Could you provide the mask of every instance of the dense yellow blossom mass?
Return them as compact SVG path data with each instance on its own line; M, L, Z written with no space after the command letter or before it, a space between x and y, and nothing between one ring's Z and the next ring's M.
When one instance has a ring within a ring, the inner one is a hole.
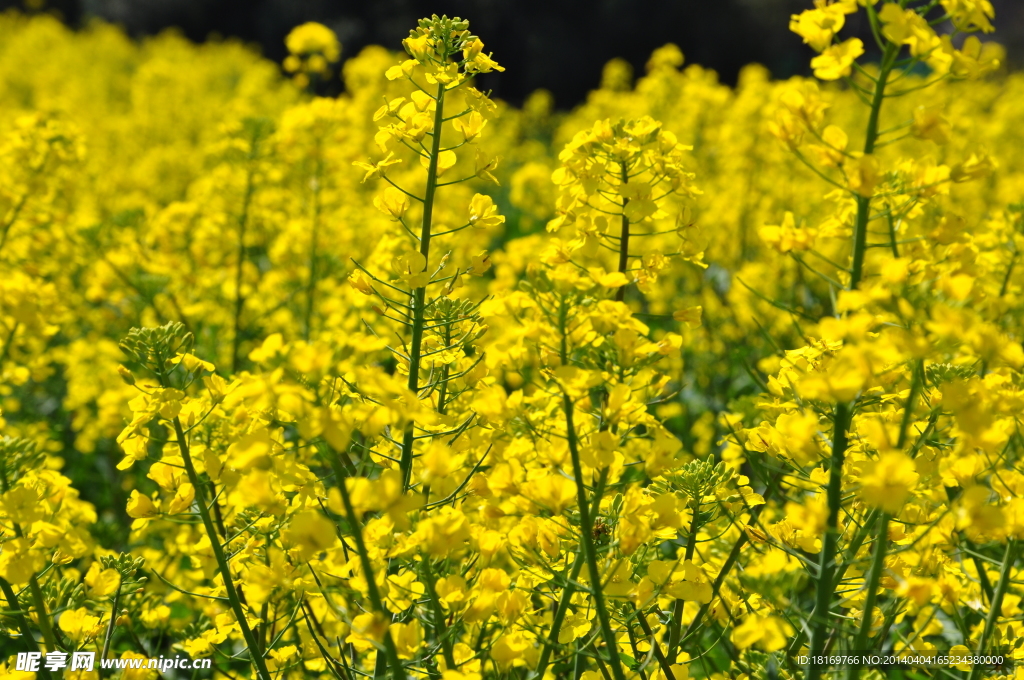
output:
M670 44L656 50L636 83L617 60L585 103L570 113L554 112L550 93L536 92L517 110L474 87L475 75L505 70L462 18L426 17L404 39L402 56L371 46L343 64L344 95L313 97L342 48L326 26L305 23L288 35L285 71L233 42L190 43L172 32L137 44L101 22L74 33L45 15L0 14L0 677L99 678L99 671L47 665L48 659L86 650L103 658L210 657L197 677L476 680L647 680L884 677L885 666L821 661L864 652L948 656L905 677L1024 677L1011 663L1022 643L1024 294L1024 75L1006 72L1000 47L961 34L993 31L989 0L817 0L789 25L815 52L812 77L776 81L754 64L729 88ZM998 667L964 661L972 653L1006 657ZM855 24L870 28L870 41L848 35Z

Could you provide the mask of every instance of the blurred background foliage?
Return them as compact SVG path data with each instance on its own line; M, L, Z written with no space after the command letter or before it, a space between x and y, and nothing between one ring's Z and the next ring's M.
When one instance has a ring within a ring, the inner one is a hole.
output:
M258 44L264 56L280 64L286 54L283 38L292 27L307 21L320 22L334 30L343 45L343 61L356 55L366 45L397 45L417 18L434 13L474 17L475 31L488 37L487 48L502 56L507 73L480 78L480 86L493 89L494 96L519 106L531 92L542 88L552 92L556 109L572 109L600 84L603 64L616 57L628 61L639 76L653 49L670 42L680 45L688 61L715 70L725 84L735 85L743 65L761 63L777 78L810 74L809 61L813 53L788 31L789 16L810 7L810 0L517 0L201 0L0 0L0 9L15 8L58 13L69 26L81 27L94 17L118 24L134 37L153 35L173 26L198 43L216 34ZM984 37L1006 45L1008 66L1014 70L1024 66L1024 3L1019 0L992 0L998 18L995 32ZM847 33L862 37L866 45L873 45L862 15L851 15ZM343 85L337 80L320 85L321 94L336 95Z

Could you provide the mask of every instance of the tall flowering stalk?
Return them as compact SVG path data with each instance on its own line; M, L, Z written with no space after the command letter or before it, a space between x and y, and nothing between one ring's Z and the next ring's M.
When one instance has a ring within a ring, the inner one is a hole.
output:
M806 504L804 530L822 535L810 548L818 555L813 570L815 598L808 626L788 646L791 655L807 642L806 678L817 680L827 671L826 654L841 647L857 655L881 646L898 610L898 599L883 606L881 634L874 636L882 575L895 558L887 559L893 516L917 512L913 500L919 477L914 459L934 435L943 381L926 379L923 361L941 359L908 342L910 334L920 334L927 317L949 292L936 301L907 286L914 273L940 267L922 239L910 238L922 216L942 209L934 204L952 183L966 181L986 172L987 161L975 157L952 167L924 159L894 163L884 149L910 136L945 144L942 117L921 107L912 119L887 126L882 125L885 103L949 77L978 77L999 63L984 56L975 37L956 50L949 36L937 36L933 27L949 20L958 31L990 30L991 9L954 2L911 3L905 0L863 6L881 55L879 65L861 65L864 46L858 37L840 41L836 36L859 6L853 2L827 3L794 16L790 27L820 54L810 62L819 80L844 80L867 108L861 147L853 151L848 132L836 125L825 125L826 100L814 85L785 94L771 130L810 168L832 186L843 212L821 228L797 228L789 214L781 225L762 228L762 238L829 285L836 317L823 319L817 329L821 349L805 348L808 365L797 367L792 352L772 391L794 401L773 427L749 433L747 447L779 455L796 468L818 462L819 422L830 422L827 464L816 482L825 488ZM838 599L851 564L863 547L870 551L869 565L856 596ZM892 393L902 383L902 408L887 416L896 427L880 425L874 394ZM913 67L924 63L935 73L932 81L917 86L909 83ZM841 608L854 608L855 630L847 634L839 618ZM849 506L851 486L870 511ZM838 265L834 238L848 243ZM862 669L854 662L845 675L855 680ZM859 326L879 334L866 336L854 329ZM892 320L890 329L878 327L884 317ZM840 539L845 531L849 537L845 550ZM913 425L924 417L932 426Z
M469 33L467 21L434 16L423 20L403 43L411 58L387 71L388 80L406 80L414 87L410 95L387 101L374 118L387 120L375 138L382 151L405 146L425 169L421 195L412 187L404 187L389 176L388 167L402 162L392 150L379 163L355 163L367 171L366 179L375 175L392 185L374 200L379 209L399 221L416 246L396 256L393 268L398 278L388 282L360 264L352 285L381 299L395 320L408 332L408 346L394 354L408 376L407 387L418 399L432 398L436 411L443 414L451 397L451 360L425 381L421 375L426 358L445 353L462 353L482 332L475 315L475 305L453 307L447 298L460 284L460 277L467 273L481 275L489 265L484 251L470 263L451 264L446 256L438 260L430 248L433 241L470 227L492 226L504 221L489 198L478 194L470 202L466 224L439 232L435 228L436 202L440 189L486 176L498 163L477 149L472 170L460 160L478 139L494 106L485 95L468 85L474 74L505 70L484 53L482 40ZM417 427L410 421L400 443L399 468L406 488L411 482ZM418 231L409 226L410 200L420 205ZM427 350L424 343L431 332L440 342ZM441 181L450 172L461 173L458 179Z

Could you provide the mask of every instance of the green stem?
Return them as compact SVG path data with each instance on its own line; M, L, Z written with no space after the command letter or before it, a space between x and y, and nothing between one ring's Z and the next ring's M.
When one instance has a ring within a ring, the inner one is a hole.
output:
M674 664L677 658L682 629L682 618L685 604L683 600L675 600L673 607L673 616L670 631L668 650L668 658L669 664ZM702 498L697 497L693 512L685 552L684 560L692 560L696 545L696 539L699 523L700 506Z
M570 569L569 577L564 587L553 618L548 638L544 643L541 655L534 674L538 678L543 678L549 662L551 653L558 641L558 637L572 597L576 591L575 585L584 562L582 551L578 551ZM602 469L595 490L591 510L591 516L596 516L600 510L599 506L608 474L607 469Z
M336 476L338 487L363 571L371 604L375 612L390 622L392 617L386 610L377 585L373 568L363 536L361 523L359 523L346 485L346 478L337 459L337 452L332 451L329 459ZM404 670L397 654L397 649L389 630L384 630L383 641L387 663L391 668L393 680L406 680ZM383 658L378 653L378 659ZM373 676L377 677L377 671Z
M629 198L623 198L621 222L620 243L618 271L625 275L628 269L630 227L630 223L625 214L625 209L629 202ZM628 172L625 163L620 163L622 184L628 183ZM622 286L617 289L615 299L620 302L624 300L626 286Z
M879 582L884 566L884 562L888 544L888 528L890 517L888 513L883 512L880 517L872 563L867 578L867 593L863 608L861 623L852 648L853 654L856 661L848 667L847 674L848 680L857 680L860 674L861 666L858 662L862 655L868 652L867 645L873 618L873 613L878 593Z
M854 557L869 534L869 528L875 521L877 510L870 510L863 523L858 529L845 551L845 557L842 566L839 567L834 575L834 582L841 583L848 568L852 563ZM806 640L806 634L802 629L794 638L787 649L786 655L791 658L795 656Z
M976 554L972 554L971 557L977 572L980 585L989 603L993 602L994 591L986 571L984 562ZM964 542L972 553L976 553L977 547L970 539L963 537Z
M49 615L47 610L43 593L37 578L34 574L29 580L29 584L30 592L38 615L40 629L48 652L58 651L55 637Z
M2 351L0 351L0 369L10 354L10 351L13 345L13 342L19 327L19 322L15 321L12 326L6 337Z
M986 653L986 647L1000 615L1004 596L1010 584L1012 567L1015 559L1016 541L1010 538L1006 546L999 579L991 601L983 632L975 651L978 656ZM982 668L976 664L972 669L968 680L977 680Z
M904 412L901 422L900 430L896 446L897 449L901 449L905 446L909 431L909 426L912 420L913 411L923 383L923 360L919 359L914 365L912 369L911 388L906 402L904 406Z
M825 646L829 623L830 604L834 594L834 582L835 560L838 542L838 520L841 498L842 469L848 441L847 433L852 417L852 409L848 403L839 403L835 411L831 463L827 492L828 516L821 554L818 578L816 585L816 601L812 616L809 655L811 659L821 655ZM809 661L806 674L807 680L820 680L824 666Z
M640 656L636 636L631 625L627 625L626 628L634 661L639 662ZM638 668L637 672L641 679L642 680L648 680L648 676L643 668Z
M249 159L250 162L246 180L246 188L243 200L242 210L238 219L238 243L236 260L235 283L235 295L232 348L232 372L237 373L240 367L241 319L245 300L242 291L242 283L245 259L245 244L251 200L254 193L254 169L251 163L255 157L258 142L255 133L251 143Z
M442 651L448 670L455 670L457 666L454 658L452 642L449 636L445 634L446 627L444 616L436 590L435 583L429 564L425 560L422 564L422 576L426 591L429 599L434 620L435 636L441 642Z
M424 271L429 271L429 260L433 206L437 187L437 167L441 146L445 87L442 83L438 83L435 101L434 125L430 158L427 171L427 182L424 196L420 238L420 252L424 258ZM410 345L409 362L408 389L416 396L419 392L419 378L426 300L426 286L415 288L413 295L413 305L412 335ZM413 464L414 424L410 422L405 429L399 466L402 474L404 489L409 487Z
M672 664L663 652L658 642L655 638L652 630L646 620L644 612L637 610L637 619L642 629L651 641L651 643L654 647L654 654L667 680L675 680L675 676L671 668Z
M269 601L263 603L260 613L261 621L258 630L258 635L259 651L261 655L265 654L268 635L269 621L268 623L269 611ZM270 557L269 552L264 552L264 562L265 566L270 567Z
M11 610L11 615L17 622L29 651L33 651L36 646L32 632L24 613L20 608L16 594L9 582L0 577L0 590L4 595Z
M39 621L39 625L47 651L57 651L56 639L52 628L52 624L45 604L45 600L36 575L32 574L29 579L29 588ZM9 491L10 487L3 465L0 465L0 492L5 494ZM20 611L17 605L17 600L13 590L4 591L6 597L11 600L13 609ZM11 522L16 538L24 538L24 533L21 526L18 522Z
M446 412L447 388L450 375L450 368L451 364L445 364L442 369L442 372L438 388L437 405L436 409L438 413L443 414ZM445 326L444 344L445 348L451 347L451 323Z
M616 639L611 627L611 623L604 596L593 533L593 525L583 473L574 421L574 408L572 400L567 392L563 390L563 407L566 424L567 440L571 458L581 525L580 529L583 553L588 569L592 595L602 634L608 649L608 660L615 680L625 680ZM563 365L569 365L566 332L568 308L564 299L561 303L560 315L561 347L561 360Z
M190 449L186 441L186 436L179 417L174 416L173 423L177 442L189 480L195 491L196 501L202 522L223 580L228 601L239 625L242 635L261 680L270 680L271 676L264 658L259 652L259 645L249 625L241 604L218 533L211 517L205 496L205 486L201 484L190 454ZM161 379L162 387L168 387L166 379Z
M316 151L317 155L316 170L313 180L313 210L311 230L309 265L310 272L307 287L306 304L304 328L304 339L309 342L312 332L312 321L315 302L316 289L318 281L317 260L317 252L320 222L321 204L321 184L323 172L323 162L321 156L321 140L317 138Z
M746 532L741 532L739 536L712 585L713 598L718 597L721 586L730 571L737 561L742 548L748 540ZM781 471L774 475L767 485L763 495L764 504L756 506L750 510L750 516L746 523L751 526L756 526L761 512L767 507L767 503L778 488L778 482L782 475ZM680 642L684 642L694 634L699 626L702 619L712 605L713 600L701 606Z
M892 69L894 59L899 50L899 46L887 43L882 59L880 72L875 87L870 110L863 154L868 155L873 153L878 136L878 121L884 97L885 86ZM867 245L867 229L870 216L871 197L858 196L854 236L853 259L851 269L850 290L856 289L863 276L863 268Z
M111 613L106 632L101 657L102 660L108 658L109 649L115 627L118 614L118 609L121 592L122 584L119 583L112 602Z
M892 215L890 212L887 216L890 240L890 245L894 259L899 257L899 252L896 238L895 227L895 223Z

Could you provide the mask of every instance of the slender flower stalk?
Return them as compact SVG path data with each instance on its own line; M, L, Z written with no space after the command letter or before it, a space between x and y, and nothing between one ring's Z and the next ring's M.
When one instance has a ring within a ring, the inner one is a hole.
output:
M867 645L874 618L875 604L877 600L879 583L885 564L885 560L888 544L888 529L890 518L888 513L883 512L878 520L878 527L875 537L875 544L872 562L866 580L866 594L864 602L861 623L855 638L852 649L859 655L868 652ZM847 680L856 680L860 675L861 665L859 656L847 669Z
M419 240L419 251L423 258L423 272L429 271L430 257L431 230L434 204L438 181L437 173L442 139L442 128L444 117L444 103L446 88L443 83L439 83L434 96L435 107L425 194L423 200L423 212ZM412 298L411 338L409 352L408 388L414 394L420 394L420 366L422 358L422 345L425 321L426 285L415 288ZM413 449L415 433L414 425L411 421L407 426L403 436L400 464L404 486L408 488L411 480L413 460Z
M415 251L400 258L400 278L408 289L400 289L359 265L358 277L352 284L363 293L377 297L398 312L394 318L409 334L408 342L402 341L405 350L395 355L407 368L407 390L420 401L437 392L435 411L444 415L449 401L450 366L429 373L427 381L422 374L429 357L440 351L458 350L480 337L471 328L478 319L475 309L463 309L457 316L462 328L453 332L454 318L437 319L440 308L451 309L450 297L463 273L482 274L490 264L485 252L468 267L450 272L447 255L436 263L432 262L432 240L472 226L481 227L503 223L490 198L477 194L470 204L469 222L461 227L435 233L434 224L439 189L480 177L489 178L496 161L481 163L478 151L475 173L442 183L439 178L458 164L457 150L475 142L486 121L481 115L494 107L487 97L467 85L472 74L504 69L482 52L483 42L469 33L467 20L435 16L422 20L403 43L412 58L387 71L390 80L407 80L415 90L411 103L402 97L385 103L374 117L396 121L380 127L376 140L383 149L390 145L411 150L426 169L425 188L422 196L398 184L386 174L394 152L377 164L356 162L368 172L364 180L375 175L391 184L373 203L397 222L418 243ZM406 423L399 447L398 464L404 490L412 487L417 425L413 418ZM411 199L422 205L418 234L405 221ZM451 94L461 88L466 93L464 110L453 112L445 109ZM463 133L463 143L444 146L445 125ZM443 337L444 349L427 351L424 346L431 332ZM390 299L390 291L405 293L406 301ZM442 294L432 295L437 286L444 286ZM453 335L457 336L456 347L451 344ZM368 275L373 283L362 279Z
M996 585L985 621L983 630L975 650L975 655L980 657L989 653L988 646L1002 611L1004 598L1011 585L1013 568L1016 557L1017 539L1008 539L1001 564L999 580ZM970 672L968 680L977 680L980 676L982 669L979 665L974 665Z
M626 213L629 202L628 196L623 196L619 243L619 257L617 271L626 276L629 268L630 226L630 222ZM623 185L628 184L629 178L629 169L626 163L622 162L620 165L620 177ZM620 286L616 291L615 300L622 302L625 298L625 294L626 286Z
M809 659L806 672L808 680L819 680L824 667L815 660L824 652L830 625L832 603L834 596L834 577L839 534L837 526L841 504L842 469L848 442L848 432L852 411L851 404L841 403L835 407L833 437L827 493L828 513L815 586L815 606L811 616L811 632L809 644Z
M119 607L122 585L120 582L112 600L111 611L106 632L105 634L101 658L107 658L111 641L119 613L118 607Z
M29 651L34 651L36 647L32 631L25 616L19 605L16 594L9 582L0 577L0 592L2 592L7 602L11 614L17 621L24 642L26 647Z
M849 431L855 407L847 403L839 403L834 410L832 451L827 490L828 515L815 585L816 591L815 607L812 615L809 658L814 660L824 652L831 617L830 610L834 592L835 559L838 545L838 522L841 503L842 476ZM873 153L878 136L878 120L885 97L885 87L900 47L888 41L883 54L880 72L875 82L870 106L863 153L867 158ZM853 238L852 260L848 290L855 290L862 280L867 246L867 237L872 201L869 187L867 195L863 191L858 196ZM824 668L814 661L809 661L806 680L818 680Z
M52 625L52 621L46 605L46 601L36 574L32 574L28 580L29 589L36 614L40 631L47 651L52 652L59 650L57 644ZM10 488L1 460L0 462L0 493L6 494ZM11 522L16 537L20 539L26 537L19 522ZM9 594L5 591L5 595L12 604L12 610L20 612L16 597L12 599L13 589Z
M575 554L568 575L555 611L547 640L543 644L541 654L535 670L535 676L542 678L548 666L551 654L557 643L559 634L573 596L577 591L575 585L585 560L581 547ZM608 474L606 469L602 469L597 483L594 488L590 516L595 517L599 511Z
M601 570L598 564L596 546L594 540L594 523L591 514L580 456L574 417L574 404L568 392L563 389L562 402L566 428L566 433L572 464L580 521L581 550L588 569L590 592L594 599L594 604L600 627L608 652L608 660L614 680L625 680L624 674L618 652L618 643L611 626L611 622L603 590ZM563 297L559 317L559 328L561 335L561 361L563 366L569 366L568 345L568 307ZM599 498L593 501L599 504Z
M264 657L259 652L260 646L250 626L239 597L221 541L210 514L204 486L198 476L191 455L186 433L177 415L173 420L175 436L187 475L195 491L198 510L224 585L229 604L235 617L260 680L270 680L271 676ZM164 375L160 375L161 383L165 388L169 386Z
M350 494L345 483L346 478L337 452L329 451L328 458L337 478L339 492L350 528L367 586L368 595L375 614L390 624L392 616L386 609L374 576L374 570L364 538L362 525L352 503ZM385 627L383 634L384 655L378 654L377 668L374 675L379 675L384 668L390 668L393 680L405 680L406 675L398 655L394 640L389 629Z
M251 216L252 203L256 190L256 161L259 155L262 138L265 132L261 121L250 121L249 149L246 158L246 175L241 208L237 220L237 248L235 262L234 287L235 297L233 315L233 326L231 360L232 371L237 373L240 369L241 359L242 320L245 302L243 291L244 268L247 260L247 249L246 242Z
M315 169L311 180L312 186L312 209L309 252L309 276L306 293L306 307L303 327L304 333L304 339L308 342L312 336L317 287L319 282L319 273L318 269L319 257L321 218L323 200L322 196L324 176L323 141L318 137L315 142Z
M677 599L673 606L672 618L668 646L668 661L670 665L675 663L680 649L680 642L682 634L682 619L684 611L684 601ZM696 548L697 534L699 528L701 499L699 495L693 499L693 510L684 555L686 561L692 560Z

